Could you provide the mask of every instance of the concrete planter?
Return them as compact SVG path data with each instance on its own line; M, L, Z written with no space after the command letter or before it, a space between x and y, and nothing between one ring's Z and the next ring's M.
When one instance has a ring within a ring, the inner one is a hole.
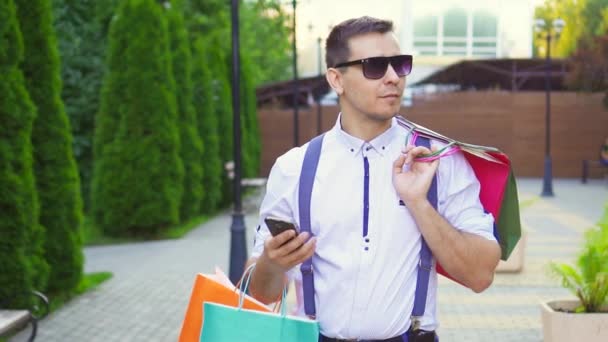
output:
M541 303L541 314L544 342L551 342L581 341L590 342L604 342L608 341L608 310L604 313L571 313L556 311L559 310L573 311L579 304L578 300L557 300L544 303Z
M523 268L524 264L525 249L527 240L527 233L523 231L520 239L511 253L509 257L506 261L500 260L495 272L500 273L514 273L521 272Z

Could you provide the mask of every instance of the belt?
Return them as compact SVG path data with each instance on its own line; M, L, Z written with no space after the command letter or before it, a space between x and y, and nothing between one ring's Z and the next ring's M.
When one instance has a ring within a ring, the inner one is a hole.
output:
M400 336L387 339L379 340L370 340L348 339L344 339L332 338L321 335L319 341L320 342L359 342L357 341L364 342L403 342L403 338Z

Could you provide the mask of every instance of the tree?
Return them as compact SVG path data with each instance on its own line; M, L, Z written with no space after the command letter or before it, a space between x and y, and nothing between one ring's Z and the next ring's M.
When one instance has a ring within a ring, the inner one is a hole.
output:
M193 43L193 47L194 65L193 69L194 91L194 104L199 125L198 132L203 140L204 150L204 154L200 155L197 161L203 165L204 169L202 180L203 196L203 200L201 203L200 212L205 213L213 213L218 207L221 202L222 196L222 178L223 174L222 159L220 153L220 140L226 140L219 132L219 126L217 113L222 111L215 110L220 104L214 101L216 95L213 84L218 82L212 75L210 68L212 58L210 58L210 51L208 43L204 38L198 37Z
M180 156L184 164L183 192L180 205L180 216L183 221L199 214L203 192L202 182L203 178L203 146L198 129L198 119L193 104L192 60L187 31L184 25L184 20L179 6L175 6L168 12L172 57L172 66L176 85L175 94L177 99L180 137Z
M595 37L594 41L590 42L583 42L569 61L570 66L570 70L566 78L566 82L569 88L576 90L581 90L591 92L606 92L603 101L604 106L608 109L608 31L604 36Z
M544 4L535 9L535 18L544 19L546 27L550 27L551 21L557 18L563 19L566 24L558 39L553 39L551 48L553 57L568 57L576 51L579 45L585 42L593 41L593 37L601 34L603 20L603 15L602 10L608 8L608 0L546 0ZM546 44L542 35L537 35L534 39L534 56L544 56L546 50Z
M279 0L258 0L256 1L246 1L242 3L240 14L241 22L241 40L243 56L247 56L251 61L251 75L254 88L264 83L280 81L292 78L292 71L291 67L292 59L290 38L292 33L291 22L291 15L287 14Z
M0 283L0 298L11 298L16 294L34 288L41 289L44 284L45 275L48 271L48 266L42 257L42 248L44 231L38 220L39 208L33 170L31 135L33 122L37 111L28 94L22 72L18 67L23 58L23 43L13 0L0 0L0 37L3 37L3 44L0 44L0 104ZM23 303L11 303L17 305Z
M111 24L109 40L108 67L102 88L100 111L97 116L94 149L95 162L92 190L92 201L95 223L109 235L129 235L154 236L167 226L178 223L183 184L183 166L179 154L179 143L176 102L174 95L175 85L172 72L168 30L162 6L153 0L129 0L122 2Z
M107 26L116 6L117 0L106 0L102 2L91 0L53 0L55 24L62 64L61 73L61 78L63 82L62 97L69 119L72 130L74 155L77 161L81 183L81 195L86 211L90 206L90 187L92 174L94 118L99 109L99 99L101 84L105 70L104 59L106 44Z
M16 3L18 16L23 37L25 58L20 64L25 76L27 89L38 110L33 126L32 139L34 150L34 171L40 203L40 222L46 229L44 256L50 267L48 286L49 292L69 292L77 286L82 275L83 267L82 245L81 238L82 204L77 166L73 156L71 130L61 97L60 63L53 23L51 3L45 0L18 0Z
M243 175L246 177L256 177L259 173L260 159L261 153L260 134L258 125L257 110L257 103L255 93L254 78L254 74L251 60L246 56L241 57L241 103L241 142L243 166Z

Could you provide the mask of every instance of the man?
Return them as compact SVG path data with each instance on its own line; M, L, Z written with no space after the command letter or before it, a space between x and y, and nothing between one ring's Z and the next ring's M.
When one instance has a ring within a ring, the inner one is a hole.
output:
M266 194L262 204L253 255L249 263L257 262L250 286L251 295L267 303L277 300L287 280L299 272L297 265L312 257L316 314L322 335L320 341L362 340L399 341L410 327L422 238L426 241L435 259L455 279L478 293L490 286L500 255L500 249L493 235L493 218L485 213L479 201L479 183L461 153L430 162L422 162L415 159L432 152L426 147L405 145L407 131L396 124L395 114L399 111L407 73L411 70L411 56L402 55L391 22L368 17L346 20L333 28L326 42L327 81L338 95L341 112L334 127L325 134L311 198L311 234L286 231L272 238L263 220L270 215L299 225L298 191L300 171L307 145L290 150L276 161L269 176ZM420 321L422 330L433 331L437 328L436 307L437 274L433 267L430 278L424 314ZM438 182L438 210L434 209L426 196L435 174ZM433 152L442 145L432 142Z

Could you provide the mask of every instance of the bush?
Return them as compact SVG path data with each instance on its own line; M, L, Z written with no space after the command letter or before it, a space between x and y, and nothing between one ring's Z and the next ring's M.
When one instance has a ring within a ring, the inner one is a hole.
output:
M172 71L167 24L163 14L164 8L153 0L127 0L122 3L111 24L109 41L108 68L102 88L101 107L97 117L94 150L94 172L92 190L93 217L96 225L109 235L114 236L126 235L155 236L161 230L178 223L183 184L183 168L179 153L179 143L176 102L173 92L175 87Z
M193 43L194 66L193 71L194 93L194 105L196 112L198 123L198 132L203 140L204 152L196 160L203 165L204 169L202 180L203 200L199 209L201 213L212 213L217 209L222 197L222 176L223 170L220 152L220 138L225 139L218 131L219 127L217 114L222 112L217 102L214 102L214 90L213 85L217 82L211 74L209 66L212 60L208 57L210 53L209 42L202 38L198 38Z
M33 122L35 117L35 108L27 92L23 75L18 66L23 56L22 38L16 18L15 6L12 0L0 0L0 34L4 42L0 46L0 108L0 298L5 298L44 285L42 281L48 267L42 258L41 251L43 229L38 222L39 209L33 171L31 136ZM37 277L38 283L33 283L35 272L39 273ZM16 306L25 303L12 303Z
M179 9L172 9L168 11L172 58L172 65L176 86L175 93L178 107L178 123L180 135L180 156L184 166L184 173L183 192L180 207L180 218L182 222L198 215L203 197L202 181L203 177L203 145L199 134L197 117L193 103L192 60L188 37L188 33L185 27L183 17Z
M69 291L77 286L82 275L83 265L82 245L80 228L82 220L82 204L77 166L73 156L71 130L61 97L60 63L55 34L52 22L52 10L50 1L40 0L17 0L18 17L23 35L25 58L22 64L28 90L38 110L33 128L32 137L34 152L34 170L40 205L40 222L46 229L44 256L50 267L48 286L49 292Z
M608 202L607 204L607 210L599 224L599 227L594 228L586 232L584 245L578 257L576 266L560 263L551 263L551 270L561 279L562 286L570 290L579 300L581 305L575 312L599 312L608 300Z

